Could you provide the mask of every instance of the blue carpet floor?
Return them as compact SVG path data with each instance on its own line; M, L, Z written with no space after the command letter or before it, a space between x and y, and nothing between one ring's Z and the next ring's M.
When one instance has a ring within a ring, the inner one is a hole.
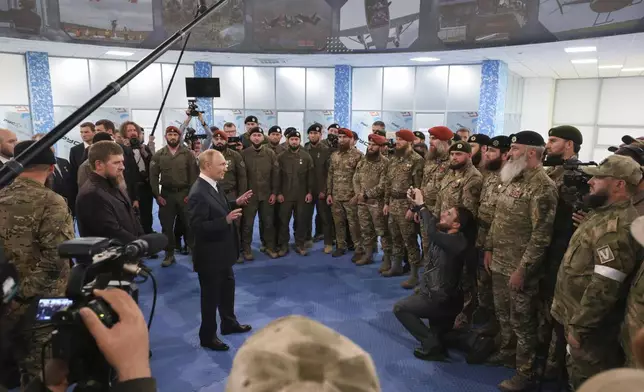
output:
M412 352L417 343L400 325L391 311L394 303L410 293L399 287L404 278L381 278L378 273L379 255L376 264L357 268L350 260L351 254L335 259L323 253L319 242L305 258L292 252L284 258L273 260L255 250L255 261L235 266L236 282L236 313L240 322L253 325L253 331L246 335L230 335L221 338L232 348L227 352L214 352L202 349L197 336L200 323L199 288L197 277L187 256L178 256L178 264L167 268L160 268L161 259L147 261L158 281L159 289L156 312L150 334L152 352L151 367L161 392L196 391L223 391L236 351L248 336L276 318L293 314L303 315L315 319L345 335L370 353L376 365L382 388L386 392L427 391L484 392L497 390L496 385L513 374L509 369L467 365L458 352L451 352L451 361L446 363L430 363L414 358ZM148 315L152 301L152 286L150 282L141 285L141 304L144 314Z

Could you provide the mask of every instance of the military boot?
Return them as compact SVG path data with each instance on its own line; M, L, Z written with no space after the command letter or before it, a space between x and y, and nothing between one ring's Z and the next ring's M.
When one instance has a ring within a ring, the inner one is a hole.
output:
M411 270L409 279L401 283L401 287L405 289L412 289L417 286L418 282L418 266L414 265L411 265Z
M296 253L297 253L302 256L307 256L307 251L305 246L296 246Z
M402 262L403 261L399 259L395 259L392 264L391 268L389 270L382 273L382 276L387 277L401 276L403 273Z
M313 241L311 240L309 240L305 242L304 247L306 249L311 249L313 246Z
M332 257L336 258L339 257L343 256L346 253L346 249L342 248L336 248L336 250L332 253Z
M278 253L279 258L280 257L283 257L287 255L289 252L288 247L284 248L281 248Z
M333 246L331 245L325 245L324 248L323 252L326 254L331 254L333 250Z
M490 356L485 360L485 364L495 366L503 366L509 368L514 369L516 365L516 355L511 353L505 353L501 351L497 351L497 352Z
M361 258L356 261L356 265L358 266L362 266L370 264L374 263L373 262L372 253L370 252L366 252L368 253L363 254Z
M275 259L279 257L279 254L272 249L268 249L267 248L266 253L271 259Z
M391 257L389 254L385 254L383 257L381 265L378 270L381 274L387 271L391 268Z
M163 267L168 267L177 262L175 258L174 253L166 253L165 257L161 265Z
M247 261L253 261L254 259L254 257L251 250L247 248L243 250L243 258Z
M362 258L365 253L364 252L364 251L357 250L352 257L352 262L355 263L361 258Z
M528 391L532 390L534 386L534 382L529 378L523 375L515 374L511 379L502 381L498 386L499 390L506 392L519 392Z
M244 260L242 255L240 254L237 260L236 261L237 264L243 264Z

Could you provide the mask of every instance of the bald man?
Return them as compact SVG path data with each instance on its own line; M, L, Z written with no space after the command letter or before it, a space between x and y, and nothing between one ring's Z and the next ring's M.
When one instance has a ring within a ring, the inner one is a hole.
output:
M14 156L14 148L18 141L16 134L8 129L0 128L0 167L1 167Z

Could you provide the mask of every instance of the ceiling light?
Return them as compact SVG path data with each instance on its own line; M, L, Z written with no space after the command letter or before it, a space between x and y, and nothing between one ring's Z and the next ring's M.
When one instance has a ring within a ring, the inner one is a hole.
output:
M597 67L599 68L597 69L620 69L624 66L622 65L602 65Z
M439 58L427 57L417 57L409 59L412 61L421 62L433 62L440 61L440 59Z
M574 47L566 48L564 49L566 53L579 53L596 52L597 48L593 46L589 46L587 47Z
M110 50L105 53L107 55L119 56L126 57L132 56L135 53L131 52L119 51Z
M635 68L623 68L622 67L621 72L644 72L644 67L639 67Z
M598 62L598 60L596 59L575 59L570 61L573 64L593 64Z

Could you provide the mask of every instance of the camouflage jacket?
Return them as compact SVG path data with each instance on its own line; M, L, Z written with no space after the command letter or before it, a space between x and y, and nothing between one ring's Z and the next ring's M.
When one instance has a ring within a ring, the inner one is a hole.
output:
M624 317L624 303L632 276L639 264L640 246L630 235L630 224L638 216L630 200L601 207L591 212L576 230L572 237L559 269L551 312L554 318L582 342L584 334L605 333L615 330Z
M431 160L426 160L423 169L423 175L422 188L425 204L428 209L433 214L440 183L449 170L449 156L446 156L442 158Z
M196 180L198 176L198 167L193 153L186 147L181 145L173 155L167 145L155 153L152 158L150 164L150 184L155 197L159 197L159 185L164 188L172 190L181 189L188 190Z
M478 170L469 162L464 168L457 170L450 169L440 183L435 205L434 210L438 217L444 211L457 206L463 206L469 210L476 218L482 186L482 176Z
M374 159L364 156L358 164L353 180L354 190L356 195L365 194L367 197L366 204L373 204L384 201L385 187L385 178L389 159L381 155Z
M230 148L226 148L222 153L227 163L227 169L223 180L219 182L219 183L227 196L232 196L237 197L248 191L248 183L245 163L240 153Z
M296 151L287 150L281 153L277 158L280 171L278 193L284 196L285 201L289 201L304 202L307 194L312 193L313 182L314 180L313 161L310 155L302 147Z
M500 172L486 171L487 176L483 183L478 210L478 231L476 243L477 247L481 248L484 246L487 235L495 215L497 198L503 186L500 177Z
M248 188L253 190L253 194L261 201L267 201L271 195L277 195L279 184L279 167L277 157L273 151L264 145L257 150L253 147L244 149L241 154L245 162L248 185Z
M525 269L526 279L535 277L539 275L548 245L550 244L557 201L557 191L554 183L546 174L542 167L527 169L508 184L503 184L498 196L495 216L485 242L485 249L493 252L491 270L509 277L519 266Z
M639 270L634 277L632 284L628 293L626 304L626 314L622 329L622 346L628 359L627 366L634 366L632 350L632 340L637 332L644 326L644 264L640 264Z
M357 166L363 155L357 149L349 148L347 152L337 151L331 155L331 160L327 182L327 194L331 194L336 201L348 201L354 196L353 177Z
M385 188L385 204L389 205L394 200L406 199L406 193L410 187L418 188L422 185L423 175L423 167L424 161L422 157L410 148L402 157L395 154L389 157L389 165L387 169Z
M632 202L637 211L640 216L644 215L644 191L638 191L632 198Z
M4 250L6 259L17 267L19 283L18 295L26 300L39 296L50 297L64 295L70 270L69 261L58 256L58 247L62 242L73 239L75 235L72 216L64 199L42 184L29 179L19 177L0 191L0 242Z

